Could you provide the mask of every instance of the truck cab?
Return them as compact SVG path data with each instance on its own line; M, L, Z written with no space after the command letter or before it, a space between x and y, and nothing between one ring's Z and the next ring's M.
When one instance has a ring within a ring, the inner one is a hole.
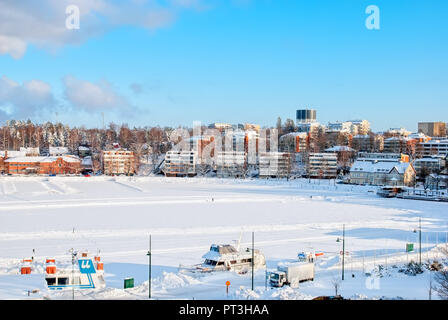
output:
M286 284L287 280L286 273L282 271L274 271L269 273L269 281L271 286L274 287L282 287Z

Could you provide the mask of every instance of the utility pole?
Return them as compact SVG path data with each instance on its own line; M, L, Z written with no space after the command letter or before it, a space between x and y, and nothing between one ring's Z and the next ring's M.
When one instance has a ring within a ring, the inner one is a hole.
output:
M345 223L343 226L343 242L342 259L342 280L344 280L344 271L345 255Z
M419 218L419 264L421 267L421 218Z
M149 291L149 299L151 299L151 271L152 267L151 262L151 255L152 257L151 250L151 234L149 237L149 252L148 250L147 255L149 258L149 272L148 277L149 281L148 285Z
M72 259L72 300L74 300L74 267L75 259L74 250L72 247L71 251Z
M254 232L252 232L252 292L254 289Z

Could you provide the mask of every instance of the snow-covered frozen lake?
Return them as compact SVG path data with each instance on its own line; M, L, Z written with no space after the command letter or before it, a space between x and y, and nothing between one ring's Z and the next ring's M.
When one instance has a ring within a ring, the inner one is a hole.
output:
M239 180L204 178L126 177L0 177L0 299L28 298L27 290L40 288L34 298L71 299L71 293L47 291L43 282L45 257L55 257L57 261L66 262L70 260L69 249L88 250L95 255L99 249L105 265L107 288L101 290L76 292L76 299L146 299L148 289L148 236L152 234L153 294L154 299L244 299L251 298L274 299L309 299L316 296L334 294L334 282L341 278L340 253L343 243L335 241L342 235L342 225L346 227L346 249L350 255L346 258L345 281L341 281L339 291L346 298L386 298L428 299L429 272L413 277L397 272L400 266L418 256L405 253L405 244L411 242L418 248L417 236L418 218L422 221L423 259L439 256L435 246L446 244L448 213L448 203L380 198L375 195L376 188L335 184L333 180ZM251 276L226 272L197 277L177 273L179 265L198 264L212 243L231 243L242 235L242 245L250 246L251 232L255 232L255 246L266 255L268 269L275 268L279 262L296 261L298 251L321 250L325 256L317 261L315 281L301 284L299 288L265 289L265 270L257 270L255 279L256 291L251 293ZM17 276L21 260L30 257L34 248L36 253L35 274L31 276ZM372 278L364 275L378 265L387 267L384 278ZM123 290L123 278L135 277L136 288ZM225 283L231 281L229 297L226 296Z

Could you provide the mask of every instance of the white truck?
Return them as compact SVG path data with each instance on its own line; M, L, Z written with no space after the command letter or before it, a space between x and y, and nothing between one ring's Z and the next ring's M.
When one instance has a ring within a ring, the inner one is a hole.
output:
M310 280L314 281L314 263L304 262L299 262L295 263L285 264L278 265L277 270L269 273L269 282L272 287L282 287L285 285L289 285L292 287L298 286L298 283Z

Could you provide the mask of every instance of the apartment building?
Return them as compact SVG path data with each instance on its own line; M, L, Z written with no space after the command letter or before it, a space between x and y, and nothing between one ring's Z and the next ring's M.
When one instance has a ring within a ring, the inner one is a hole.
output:
M166 177L179 177L192 176L196 175L197 152L193 151L179 151L173 150L167 152L165 158L165 162L163 171Z
M434 156L430 157L425 157L417 159L413 162L413 165L416 171L417 176L420 178L428 175L434 173L439 173L442 169L444 165L445 161L443 157L444 156Z
M419 122L418 125L418 132L420 132L428 136L433 137L444 137L447 135L446 124L445 122Z
M226 151L228 152L222 151L224 152L218 152L216 156L216 170L217 176L222 178L227 177L233 177L237 178L246 176L246 172L248 164L247 163L247 152L230 151Z
M291 153L285 152L267 152L259 154L259 177L275 177L279 178L288 177L291 175L293 168L293 164L294 158Z
M314 178L329 179L337 177L338 163L338 158L336 152L328 152L324 153L310 153L309 155L307 167L307 173L310 178Z
M421 152L423 156L440 155L447 155L448 153L448 139L443 139L445 140L433 140L425 142L421 142L419 145L420 149L421 147Z
M102 151L103 167L103 173L107 175L122 175L120 174L128 175L132 175L136 173L137 166L135 157L134 152L124 149L120 148L111 150Z

